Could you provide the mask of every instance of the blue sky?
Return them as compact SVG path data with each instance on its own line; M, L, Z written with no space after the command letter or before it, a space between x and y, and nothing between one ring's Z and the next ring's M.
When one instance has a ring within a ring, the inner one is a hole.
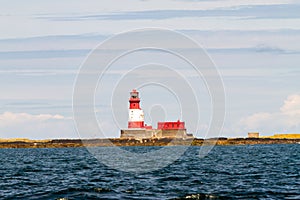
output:
M78 138L73 121L72 102L73 86L79 69L90 51L107 38L124 31L141 28L152 27L175 30L187 35L195 40L205 49L218 68L223 79L226 92L226 117L223 131L221 135L230 137L245 136L248 131L258 131L265 135L280 133L300 132L300 80L300 26L299 1L285 0L222 0L206 1L160 0L88 1L42 1L30 0L25 2L3 1L0 8L0 92L0 138L16 137L35 138ZM102 117L100 121L107 132L107 137L118 137L119 133L116 127L112 127L108 117L109 107L99 102L96 107ZM203 118L197 135L202 137L209 124L209 105L205 106L209 100L205 97L201 111ZM144 90L144 106L147 120L151 122L151 105L160 103L151 98ZM178 113L166 107L167 113L158 110L152 114L158 118L162 115L169 120L174 120ZM114 81L114 76L124 73L117 68L106 81ZM130 66L130 61L135 57L130 57L120 62L120 66ZM148 62L147 55L139 55L139 63ZM170 101L166 95L161 104L166 104ZM126 120L120 127L126 127ZM170 58L162 56L161 60ZM188 123L189 119L183 119Z

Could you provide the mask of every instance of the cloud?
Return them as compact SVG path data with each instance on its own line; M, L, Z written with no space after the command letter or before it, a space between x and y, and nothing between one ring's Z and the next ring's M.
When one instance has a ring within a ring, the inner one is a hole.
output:
M284 104L281 108L280 110L284 113L290 115L299 115L300 113L300 95L293 95L289 96L285 101Z
M0 8L0 14L3 10L0 20L1 27L0 38L11 38L58 35L69 35L97 33L105 34L109 35L127 30L145 27L156 27L187 30L191 29L206 30L238 30L299 29L299 5L294 3L294 1L261 1L248 0L239 1L235 0L229 1L182 2L176 1L154 1L130 1L120 5L110 2L105 3L101 1L101 6L91 6L92 4L73 3L66 5L61 5L58 9L53 3L48 3L46 7L40 6L35 3L41 10L37 13L36 9L31 9L32 5L28 3L22 6L22 10L13 6L11 10L7 5ZM70 6L77 9L70 12ZM69 9L62 8L67 5ZM11 26L11 24L17 24L17 26ZM81 8L80 6L86 7L86 9ZM21 14L26 10L26 14Z
M61 70L57 69L47 70L38 69L40 70L32 69L27 69L25 70L0 70L0 75L3 74L13 74L21 76L51 76L62 75L77 74L78 71L76 70Z
M207 48L206 50L210 53L232 54L241 54L260 53L267 53L279 55L279 54L282 55L287 54L285 55L292 54L299 54L300 52L300 51L292 50L285 49L276 47L270 46L263 44L259 44L254 47L236 48Z
M65 117L61 115L41 114L35 115L27 113L19 113L5 112L0 115L0 138L26 138L30 137L30 139L36 139L59 138L79 138L75 132L73 125L73 120L69 117Z
M65 1L57 1L41 2L34 0L29 0L24 3L18 2L20 6L15 6L17 1L7 1L0 6L0 11L1 15L10 15L13 13L23 16L25 15L36 14L42 15L56 13L56 14L67 13L85 13L90 12L94 13L113 12L135 11L138 10L153 10L157 9L161 10L166 9L186 9L186 10L198 8L203 10L220 8L224 8L240 6L247 5L245 6L262 5L267 5L288 4L298 2L294 0L224 0L192 0L188 1L184 0L163 0L165 1L157 0L146 1L144 0L123 0L121 5L117 0L104 0L100 1L96 0L90 0L83 2L79 0Z
M132 11L126 12L117 12L97 14L84 15L60 16L52 16L44 15L35 17L38 19L41 19L57 21L74 21L97 20L134 20L151 19L156 20L176 18L187 17L233 17L231 16L246 18L260 18L264 19L269 18L269 19L288 18L299 18L300 16L299 11L300 5L294 4L280 4L278 5L267 5L243 6L224 8L220 8L204 10L199 9L191 10L182 9L170 10L161 10L163 9L155 10Z
M287 98L284 102L283 106L276 112L263 112L255 113L247 117L241 119L239 125L245 130L252 131L256 131L273 134L280 132L299 132L300 124L300 94L295 94L287 97Z
M27 51L18 51L0 52L0 59L13 59L11 60L18 59L31 59L35 58L37 59L46 58L50 58L69 57L83 57L87 55L90 51L89 49L80 49L82 50L75 49L72 49L68 50L47 50Z

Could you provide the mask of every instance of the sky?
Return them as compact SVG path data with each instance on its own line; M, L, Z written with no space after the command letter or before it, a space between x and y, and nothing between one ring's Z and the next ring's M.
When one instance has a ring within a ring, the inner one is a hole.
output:
M120 33L136 29L155 28L174 30L191 38L203 47L221 75L224 85L226 98L225 107L226 114L223 129L218 135L229 137L246 137L248 132L256 131L264 135L272 135L278 133L300 133L300 127L300 2L295 0L151 0L96 0L81 1L77 0L56 1L44 1L30 0L21 2L1 0L0 12L0 138L27 138L36 139L59 138L77 138L83 136L77 133L72 107L74 86L78 72L91 51L104 41ZM194 134L202 138L210 125L211 107L209 92L202 81L197 80L186 64L170 55L157 52L137 52L115 63L111 70L104 79L107 86L98 87L95 97L95 110L99 124L105 132L106 137L119 137L119 129L127 126L128 91L122 90L123 97L116 103L101 99L109 93L108 88L134 66L152 63L159 63L177 68L182 74L186 74L188 80L197 85L199 110L201 116L198 128ZM156 85L141 88L141 105L145 112L146 123L156 126L156 122L160 120L174 121L181 117L176 97ZM161 75L167 80L172 80L168 73L149 71L150 74ZM186 123L188 129L193 117L182 118ZM144 78L142 73L130 75L131 78ZM117 125L112 116L118 119Z

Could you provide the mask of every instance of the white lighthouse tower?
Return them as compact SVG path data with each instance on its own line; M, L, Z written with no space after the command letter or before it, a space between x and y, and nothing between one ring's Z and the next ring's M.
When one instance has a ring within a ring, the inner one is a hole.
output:
M140 104L139 92L138 92L134 89L130 92L129 107L129 115L128 124L128 128L144 128L144 113L142 109L141 110L139 102Z

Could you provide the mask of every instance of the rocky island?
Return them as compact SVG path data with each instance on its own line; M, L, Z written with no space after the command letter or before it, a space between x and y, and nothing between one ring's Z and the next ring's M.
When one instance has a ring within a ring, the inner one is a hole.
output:
M94 147L117 146L163 146L190 145L194 146L209 145L246 145L269 144L300 144L300 134L276 134L273 136L260 137L258 132L249 132L247 138L230 138L222 137L205 139L199 138L195 138L193 134L187 132L185 125L185 122L179 120L175 121L165 121L157 123L157 128L154 128L150 125L146 125L144 122L144 113L140 105L140 101L139 92L134 89L130 92L129 103L129 107L128 128L120 130L120 138L109 138L101 139L97 138L93 139L55 139L41 140L19 139L0 139L0 148L52 148L75 147Z
M40 140L18 139L0 139L0 148L54 148L77 147L94 147L117 146L165 146L188 145L196 146L207 145L251 145L274 144L300 144L300 134L284 134L280 135L276 135L268 137L251 138L225 138L225 137L205 139L197 138L189 138L185 139L181 138L154 138L140 139L128 138L94 139L58 139Z

